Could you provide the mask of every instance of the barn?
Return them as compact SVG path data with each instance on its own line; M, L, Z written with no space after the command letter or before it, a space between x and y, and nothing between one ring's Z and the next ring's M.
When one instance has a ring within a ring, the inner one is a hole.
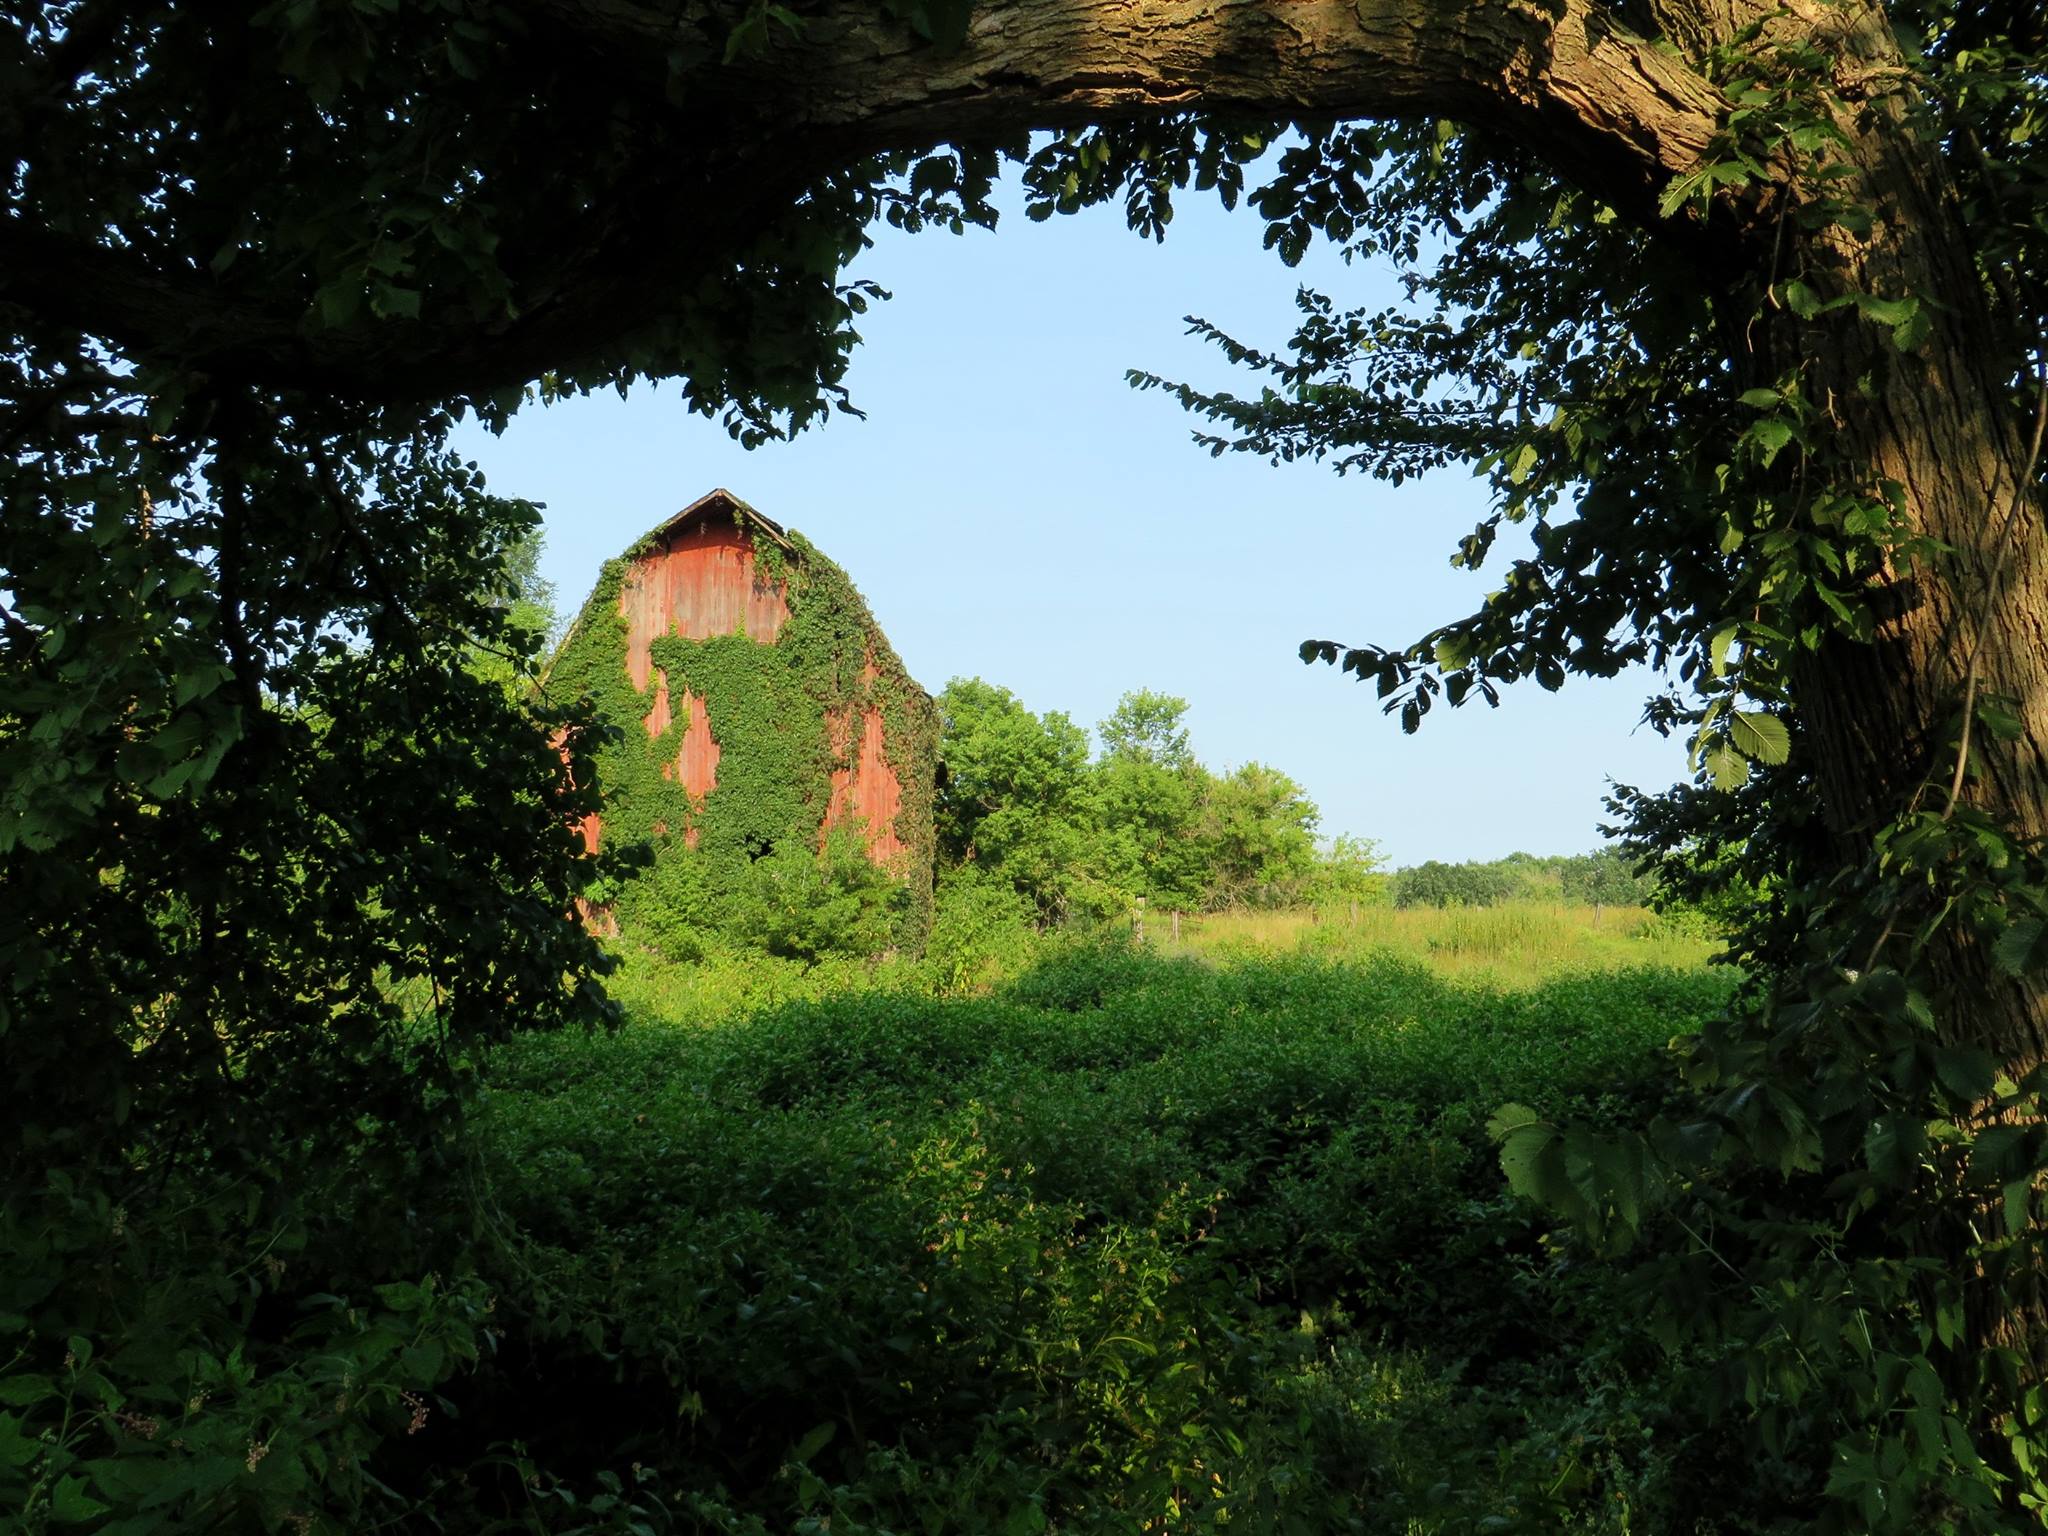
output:
M602 810L582 828L590 850L615 842L645 843L653 863L604 897L601 920L625 933L687 950L717 934L759 878L761 861L855 844L894 883L891 943L919 947L930 924L938 723L933 701L911 678L847 575L806 540L718 488L682 509L606 565L546 673L544 687L562 697L588 696L620 737L599 754Z

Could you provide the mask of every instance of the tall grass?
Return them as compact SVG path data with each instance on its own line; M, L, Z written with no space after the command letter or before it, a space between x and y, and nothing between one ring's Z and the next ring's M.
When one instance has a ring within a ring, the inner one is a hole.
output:
M790 1005L872 993L956 997L986 995L1074 950L1125 941L1157 956L1225 967L1289 954L1361 965L1382 954L1418 963L1439 977L1513 989L1573 975L1635 970L1690 971L1704 966L1719 946L1703 929L1635 908L1520 902L1485 908L1407 909L1370 905L1180 916L1154 911L1139 931L1118 928L1094 937L1035 932L1019 924L977 931L969 942L924 957L834 958L816 964L755 954L711 955L696 963L674 964L636 945L624 945L609 989L634 1019L709 1026Z
M1576 972L1602 972L1633 968L1690 969L1706 964L1719 944L1701 928L1638 908L1516 902L1481 908L1395 908L1385 905L1240 912L1180 917L1177 944L1170 914L1151 914L1145 922L1145 939L1164 953L1230 959L1258 953L1304 952L1355 959L1380 950L1420 961L1438 973L1513 985Z

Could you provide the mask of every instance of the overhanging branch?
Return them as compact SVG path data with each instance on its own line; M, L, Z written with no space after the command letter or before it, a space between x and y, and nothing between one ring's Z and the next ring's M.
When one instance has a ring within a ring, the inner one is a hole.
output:
M663 5L652 0L524 0L525 43L602 94L634 98L677 122L684 152L665 156L580 223L606 239L558 265L536 264L495 317L480 317L461 294L424 294L418 319L368 316L331 328L309 318L312 296L291 251L264 252L268 280L252 281L248 264L217 278L192 256L55 236L20 218L0 220L0 297L110 341L125 352L256 384L383 400L487 393L523 384L546 371L604 362L674 294L743 256L751 240L828 173L875 152L1196 109L1276 119L1427 115L1457 118L1515 139L1609 201L1647 219L1662 185L1697 166L1723 113L1719 93L1675 55L1621 29L1590 0L1565 0L1560 13L1526 0L984 0L960 50L926 45L871 5L837 4L753 57L722 61L723 22L700 3ZM595 139L566 133L558 156L521 165L528 187L572 180Z

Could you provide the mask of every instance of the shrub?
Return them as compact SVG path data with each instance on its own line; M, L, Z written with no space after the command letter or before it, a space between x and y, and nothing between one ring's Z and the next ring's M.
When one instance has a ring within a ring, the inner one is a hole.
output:
M1009 883L970 863L946 871L939 877L933 928L924 958L930 989L938 996L963 996L982 990L999 978L1022 969L1035 947L1036 937L1030 904Z
M930 998L928 966L900 973L908 988L786 1003L700 1030L642 1022L611 1038L522 1040L496 1066L486 1149L513 1244L493 1263L506 1344L459 1397L481 1463L493 1442L548 1440L520 1464L553 1499L605 1499L619 1521L728 1532L1016 1529L1108 1533L1227 1520L1236 1530L1379 1531L1394 1517L1449 1531L1531 1518L1614 1530L1663 1472L1629 1444L1594 1457L1585 1439L1621 1422L1582 1412L1585 1329L1555 1292L1532 1214L1505 1196L1486 1141L1485 1116L1506 1098L1601 1118L1637 1112L1668 1037L1725 996L1723 977L1659 972L1581 978L1510 992L1452 986L1409 961L1267 958L1221 967L1159 958L1131 942L1041 939L1039 962L984 997ZM1005 930L1021 918L968 887L950 893L962 934ZM544 1380L546 1413L516 1405Z
M729 930L737 940L774 955L813 963L832 956L851 957L875 955L890 945L896 915L904 901L901 883L867 857L861 833L851 822L841 822L828 832L820 848L790 843L755 861L731 898Z
M1484 907L1503 901L1515 894L1520 883L1514 874L1497 864L1466 863L1455 865L1434 861L1397 871L1392 879L1391 896L1395 908L1467 906Z

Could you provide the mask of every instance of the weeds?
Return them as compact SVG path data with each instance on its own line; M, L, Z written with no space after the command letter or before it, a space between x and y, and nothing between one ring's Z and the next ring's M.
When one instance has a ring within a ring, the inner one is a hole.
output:
M1218 923L1182 945L1033 940L1028 965L983 967L955 946L939 979L908 960L867 968L627 969L638 1017L618 1036L527 1037L499 1054L484 1133L507 1243L495 1282L507 1345L461 1407L479 1447L532 1437L507 1401L546 1382L550 1498L612 1498L646 1528L721 1531L1439 1531L1558 1527L1617 1530L1674 1499L1671 1471L1625 1452L1615 1428L1642 1410L1618 1371L1603 1374L1593 1420L1573 1287L1556 1285L1531 1218L1503 1193L1485 1140L1484 1117L1505 1098L1595 1117L1637 1112L1669 1039L1719 1006L1733 978L1699 969L1565 970L1599 946L1549 913L1413 914L1438 968L1302 923L1289 954L1260 948L1249 924ZM1497 953L1517 935L1557 949L1549 980L1511 987L1443 958ZM1613 913L1615 956L1645 941ZM978 970L995 973L976 996L945 996ZM663 1497L617 1502L620 1488L659 1485Z

